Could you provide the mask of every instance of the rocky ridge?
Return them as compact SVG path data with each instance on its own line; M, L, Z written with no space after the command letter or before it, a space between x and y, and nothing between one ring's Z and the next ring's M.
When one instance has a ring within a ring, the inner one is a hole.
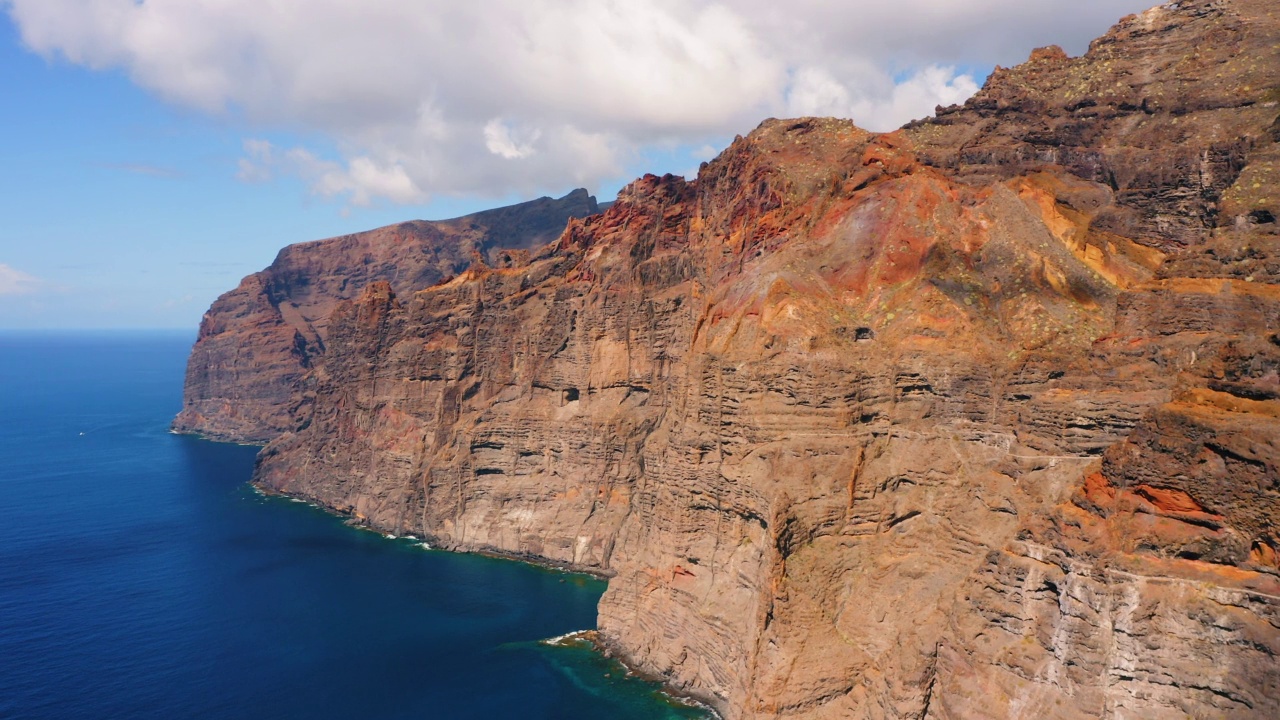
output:
M1266 0L1201 0L1171 4L1123 20L1079 59L1045 48L1020 67L997 71L972 101L880 136L835 119L769 120L701 169L697 180L648 176L627 187L606 213L573 220L555 243L503 263L478 263L447 282L406 294L381 281L333 307L324 355L306 374L314 395L307 427L276 438L261 454L255 482L268 490L306 497L384 530L420 534L449 549L492 551L611 574L600 609L600 635L612 650L733 718L940 717L1274 717L1280 714L1280 248L1274 163L1280 144L1280 10Z

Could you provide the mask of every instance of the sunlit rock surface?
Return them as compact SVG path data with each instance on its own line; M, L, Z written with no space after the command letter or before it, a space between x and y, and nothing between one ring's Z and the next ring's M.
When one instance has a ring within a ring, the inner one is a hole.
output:
M616 653L734 718L1280 717L1280 243L1275 162L1280 149L1280 7L1268 0L1202 0L1172 4L1123 20L1079 59L1045 48L1020 67L997 71L975 99L883 136L834 119L769 120L702 168L696 181L650 175L631 184L605 213L573 220L555 242L527 254L490 255L446 282L407 292L393 282L374 281L326 314L323 348L303 368L306 402L287 422L245 421L243 437L278 436L262 453L255 481L268 490L306 497L390 532L419 534L449 549L493 551L605 572L613 577L600 608L600 634ZM230 388L275 359L219 360ZM235 304L225 297L205 322L216 327Z

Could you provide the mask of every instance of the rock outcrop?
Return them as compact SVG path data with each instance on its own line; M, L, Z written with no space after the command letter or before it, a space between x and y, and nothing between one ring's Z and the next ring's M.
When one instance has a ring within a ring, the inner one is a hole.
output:
M1046 48L1021 67L997 71L972 101L881 136L833 119L769 120L702 168L696 181L647 175L627 188L604 214L573 220L556 242L505 263L478 263L447 282L406 294L381 281L333 308L323 356L306 373L313 394L306 426L276 438L261 453L255 481L264 489L308 498L382 529L422 535L449 549L493 551L611 574L600 608L600 634L611 650L733 718L1280 717L1280 188L1272 175L1280 141L1280 9L1270 0L1186 0L1125 19L1079 59Z
M594 197L581 188L559 199L545 198L449 220L407 222L362 233L285 247L267 270L246 277L237 288L219 297L204 317L187 369L183 410L173 423L174 430L238 442L264 442L284 432L298 429L309 418L312 395L306 375L324 352L329 316L338 302L355 298L370 282L386 281L399 293L409 293L435 284L466 269L476 259L495 264L507 263L511 254L541 246L557 238L569 220L600 212Z

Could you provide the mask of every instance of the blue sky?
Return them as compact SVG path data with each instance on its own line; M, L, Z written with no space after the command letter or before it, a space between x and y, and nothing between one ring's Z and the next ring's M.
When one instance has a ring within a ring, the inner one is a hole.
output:
M119 71L94 71L25 51L10 20L0 17L0 86L13 103L0 121L0 153L8 169L0 178L0 262L37 279L38 287L20 294L0 295L0 328L194 327L215 296L235 286L243 276L268 265L283 245L359 231L414 218L448 218L527 197L442 197L423 205L400 205L382 200L371 207L355 207L311 195L301 178L284 177L258 183L243 182L236 177L244 137L266 137L291 145L297 136L278 131L264 133L232 118L213 118L166 104L133 84ZM653 159L673 171L684 170L673 152ZM574 188L570 184L545 189L548 194L561 194ZM616 194L617 181L599 191Z
M245 137L266 137L281 145L328 146L329 139L254 126L233 117L212 117L168 104L136 86L119 70L95 71L25 50L11 20L0 15L0 87L13 104L0 120L0 153L8 169L0 178L0 262L35 279L35 288L16 294L0 294L0 328L194 328L212 300L273 260L279 249L287 244L356 232L409 219L443 219L544 195L558 196L576 187L572 182L548 186L540 193L453 196L442 195L425 204L397 204L383 199L366 208L315 196L299 177L285 176L261 183L236 179ZM627 180L647 171L680 173L696 167L699 146L673 144L656 147L635 160L628 174L588 189L608 200Z
M629 6L624 3L512 3L504 26L445 2L280 0L273 17L259 18L261 3L236 0L211 5L180 0L0 0L0 88L8 102L0 121L0 218L0 328L194 328L212 299L269 262L286 244L354 232L413 218L438 219L585 186L604 200L643 171L685 173L766 116L843 114L872 129L885 129L973 92L992 64L1015 64L1046 37L1078 53L1125 10L1109 0L1045 1L1059 9L1076 8L1069 24L1010 0L982 0L964 17L942 0L899 0L940 14L935 27L870 17L885 4L799 2L792 14L779 19L772 3L745 2L733 11L696 0ZM879 22L879 39L849 42L865 22ZM980 13L983 5L1013 17L994 29ZM339 45L343 54L316 51Z

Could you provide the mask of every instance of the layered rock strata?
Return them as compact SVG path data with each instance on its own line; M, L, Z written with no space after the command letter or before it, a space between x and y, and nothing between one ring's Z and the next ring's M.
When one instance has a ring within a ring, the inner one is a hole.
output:
M188 364L183 409L173 424L175 430L222 440L262 443L284 432L298 429L309 418L312 395L307 374L324 352L330 315L338 302L355 298L370 282L386 281L399 293L409 293L435 284L466 269L474 260L497 264L508 262L511 254L541 246L557 238L570 218L584 217L600 210L594 198L580 188L559 199L546 198L444 221L413 221L346 236L285 247L267 269L244 278L238 287L218 298L204 317Z
M448 282L407 294L379 281L332 311L324 357L308 370L315 396L308 425L267 445L255 481L268 490L306 497L385 530L422 535L449 549L495 551L611 574L600 608L600 636L617 653L734 718L1280 717L1280 405L1280 197L1272 174L1280 136L1280 9L1266 0L1193 0L1125 19L1079 59L1048 48L1018 68L997 71L973 100L897 132L877 136L835 119L769 120L701 169L697 181L648 176L627 187L607 213L573 221L555 243L501 267L478 263Z

